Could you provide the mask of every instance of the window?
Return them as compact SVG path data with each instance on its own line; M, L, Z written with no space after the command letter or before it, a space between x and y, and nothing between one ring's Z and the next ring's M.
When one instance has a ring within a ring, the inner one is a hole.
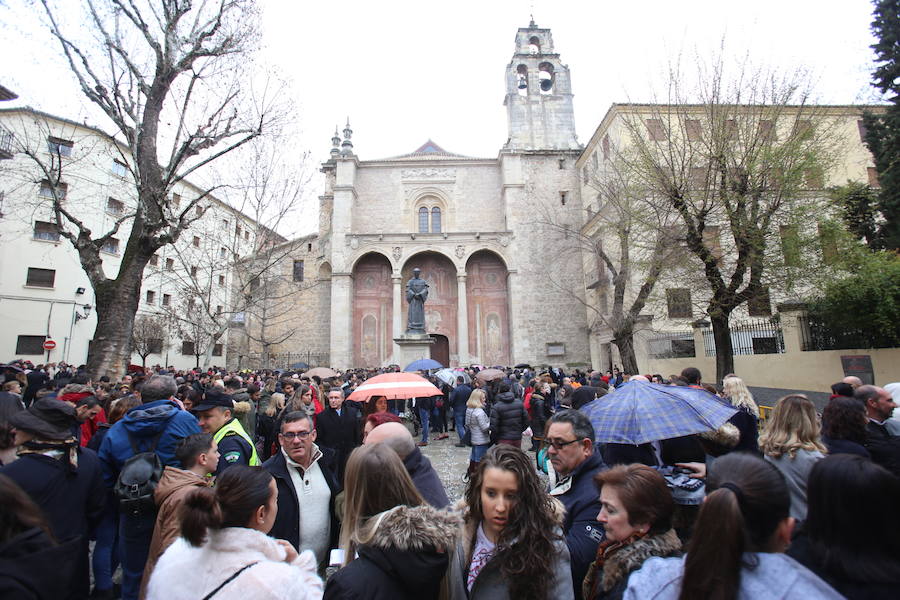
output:
M52 137L48 137L48 152L64 157L70 157L74 146L74 142L51 136Z
M873 188L881 188L877 170L875 167L867 167L867 171L868 185Z
M126 165L122 162L118 160L114 160L111 167L111 172L115 175L121 177L125 177L128 171Z
M822 189L824 186L824 177L822 169L817 167L813 167L805 170L803 176L804 180L804 184L807 189Z
M582 170L582 174L583 182L586 184L590 182L590 176L588 166L585 166Z
M124 214L125 206L123 202L111 197L110 196L107 200L106 212L115 215L121 215L123 212Z
M157 267L159 263L159 259L157 255L156 256L155 254L150 257L149 261L149 265L155 267Z
M165 261L165 270L168 271L173 271L174 269L174 259L168 257Z
M54 223L41 221L35 221L34 228L33 239L37 240L52 241L56 242L60 240L60 231Z
M197 217L198 217L202 216L204 211L203 207L198 204L198 205L195 206L195 212Z
M558 166L560 170L564 170L565 168L565 158L559 158L558 161Z
M223 354L223 345L222 343L218 343L213 346L213 350L212 355L213 356L221 357Z
M219 275L218 278L218 284L220 287L224 287L226 282L226 279L224 275Z
M245 241L249 241L250 237L250 231L248 230L244 230L244 237Z
M822 259L825 264L830 265L834 263L838 256L838 248L836 231L831 227L822 223L818 223L818 230Z
M717 262L722 260L722 250L720 240L720 226L706 226L703 232L702 237L704 245L708 248Z
M169 294L163 294L162 297L162 306L166 306L167 307L171 305L171 295Z
M561 191L560 193L559 191L561 205L564 206L566 205L567 197L567 192L563 191Z
M728 119L724 121L725 135L727 140L731 138L737 133L737 122L733 119Z
M782 225L779 229L785 266L794 267L799 266L800 260L799 233L797 227L792 225Z
M241 228L239 224L236 224L235 233L236 237L240 238L242 234L242 232Z
M768 288L763 288L760 293L748 300L748 314L752 317L768 317L772 315L770 294Z
M293 281L298 282L302 282L304 279L304 260L293 260Z
M690 289L684 288L670 288L666 290L666 295L668 310L668 318L691 318L693 315Z
M605 160L609 159L610 151L610 143L608 135L604 135L601 144L602 148L603 158Z
M702 138L702 127L699 119L685 119L685 130L688 141L700 141Z
M223 314L224 307L221 305L217 305L216 308L215 315L217 316L221 316L222 312Z
M192 245L195 247L199 248L201 240L199 236L193 236Z
M428 220L429 212L427 207L420 207L418 211L418 227L419 233L428 233Z
M145 296L145 300L146 304L155 304L156 298L156 292L151 290L147 290Z
M431 210L431 229L432 233L441 233L441 209L438 207L433 207Z
M46 336L19 335L17 338L16 355L40 355L44 354L43 344L46 340Z
M178 194L174 194L173 192L171 203L171 207L173 211L179 209L181 201L181 196Z
M151 354L161 354L163 347L163 340L160 338L152 338L147 340L148 344L147 348Z
M552 343L546 343L546 354L549 356L561 356L566 355L565 344L560 342L556 342Z
M250 291L251 293L255 292L259 289L260 285L260 282L258 277L254 277L254 278L250 280L249 285Z
M763 140L771 142L777 140L774 121L770 120L760 120L758 128L759 137Z
M223 219L222 224L223 224L223 228L227 229L229 226L229 222L227 219Z
M32 287L53 288L55 283L55 270L51 269L33 268L27 268L26 286Z
M694 189L702 191L707 189L707 181L708 169L705 167L691 167L690 172L690 184Z
M103 252L111 254L119 254L119 240L116 238L108 238L103 244L100 249Z
M867 132L867 128L866 128L864 120L861 119L857 121L857 125L861 142L865 143Z
M659 119L647 119L645 123L650 139L654 141L662 141L666 139L666 137L662 121Z
M190 269L190 275L192 278L196 278L198 273L198 269L197 266L191 266Z
M312 243L308 243L307 246L307 252L312 252Z
M195 355L195 345L193 341L187 340L182 341L182 347L181 351L182 355Z
M41 181L39 194L42 197L50 199L54 199L54 188L48 180ZM60 200L65 199L67 194L67 183L59 182L55 188L58 196Z

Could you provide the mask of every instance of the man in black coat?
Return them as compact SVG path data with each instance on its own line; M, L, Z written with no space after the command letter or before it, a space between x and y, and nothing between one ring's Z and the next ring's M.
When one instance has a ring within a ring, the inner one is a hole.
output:
M315 554L321 571L327 566L329 550L336 547L340 528L335 513L335 499L342 489L334 473L335 463L334 451L328 448L320 448L315 444L317 433L311 417L304 411L296 411L285 414L278 437L280 449L262 465L275 479L278 490L278 510L275 522L269 534L272 538L288 540L298 551L309 549Z
M92 450L81 448L72 433L72 428L75 423L75 409L71 404L53 399L36 400L29 409L12 415L8 422L17 429L15 443L19 448L19 458L0 470L0 474L6 475L20 486L43 511L54 537L60 542L70 542L74 539L80 539L80 548L74 575L68 588L70 598L87 598L89 594L89 534L99 521L105 508L106 490L103 482L100 461Z
M491 440L495 443L503 443L520 447L522 435L529 425L529 418L522 401L514 397L509 384L505 382L501 382L498 389L498 393L490 414L491 430Z
M465 383L465 379L461 376L457 376L457 386L450 395L450 403L453 410L453 416L456 430L459 436L459 440L458 447L466 446L462 441L465 434L465 426L466 404L472 392L472 388Z
M416 445L411 435L406 427L399 423L385 423L374 428L366 438L366 444L384 443L393 449L399 456L419 493L428 504L437 508L445 508L451 504L439 477L428 458L424 456Z
M27 373L27 385L23 397L23 401L26 407L31 405L38 390L42 389L50 379L42 365L41 365Z
M352 450L361 444L361 414L356 407L349 403L345 402L343 393L340 388L331 388L328 393L328 406L316 418L317 443L320 448L328 448L334 451L336 456L338 481L343 485L346 463Z
M893 400L891 394L883 388L871 385L863 385L854 390L854 397L864 403L868 420L866 431L866 441L865 446L872 457L872 461L884 467L896 475L900 476L900 436L893 436L888 430L885 423L891 416L897 405Z

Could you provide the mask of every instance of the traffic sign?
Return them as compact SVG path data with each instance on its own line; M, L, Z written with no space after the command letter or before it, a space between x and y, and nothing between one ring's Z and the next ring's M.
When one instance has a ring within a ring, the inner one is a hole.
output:
M46 350L53 350L56 346L57 345L55 341L51 339L47 339L43 344L43 348Z

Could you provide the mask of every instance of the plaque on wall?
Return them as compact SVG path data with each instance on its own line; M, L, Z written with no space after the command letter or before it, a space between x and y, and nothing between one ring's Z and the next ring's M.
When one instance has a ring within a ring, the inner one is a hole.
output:
M546 352L547 356L561 356L565 355L565 343L548 343L546 347Z
M855 376L859 378L864 385L875 385L873 368L870 355L842 355L840 359L845 376Z

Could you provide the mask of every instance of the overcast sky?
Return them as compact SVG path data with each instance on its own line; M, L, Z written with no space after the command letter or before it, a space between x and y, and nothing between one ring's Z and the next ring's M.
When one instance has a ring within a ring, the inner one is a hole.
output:
M448 150L466 155L494 157L507 138L504 73L513 53L516 28L527 26L532 5L537 26L551 28L557 52L572 72L577 132L582 143L587 142L612 102L650 101L668 61L680 53L709 55L725 40L727 55L751 55L755 61L787 70L806 66L815 77L818 100L832 104L876 101L868 82L872 66L871 1L843 0L828 3L806 0L709 0L612 2L561 0L458 0L451 2L344 0L337 2L266 0L264 6L263 57L285 70L301 110L301 136L295 147L310 150L316 161L326 160L334 127L350 116L356 153L363 161L410 152L430 138ZM0 56L4 57L0 80L20 95L19 103L80 120L84 114L75 82L54 60L59 47L19 13L24 0L10 0L1 14Z

